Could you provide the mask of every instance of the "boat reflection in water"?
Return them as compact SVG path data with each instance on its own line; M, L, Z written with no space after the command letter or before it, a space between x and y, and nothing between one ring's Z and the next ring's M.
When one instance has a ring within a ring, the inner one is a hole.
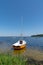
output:
M26 52L26 48L24 48L20 50L13 50L13 54L16 55L21 55L25 53Z

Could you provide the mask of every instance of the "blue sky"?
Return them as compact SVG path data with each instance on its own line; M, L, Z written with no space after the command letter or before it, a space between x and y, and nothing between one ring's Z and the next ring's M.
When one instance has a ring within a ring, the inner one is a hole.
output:
M43 0L0 0L0 36L11 36L9 35L14 36L16 36L17 34L17 36L21 34L22 33L24 35L29 35L27 36L34 34L42 34L43 32Z

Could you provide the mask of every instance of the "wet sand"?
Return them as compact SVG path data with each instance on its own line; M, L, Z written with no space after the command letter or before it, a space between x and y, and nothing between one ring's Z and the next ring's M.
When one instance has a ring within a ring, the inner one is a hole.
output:
M39 61L43 60L43 52L38 50L30 49L28 49L25 54L27 55L25 56L27 56Z

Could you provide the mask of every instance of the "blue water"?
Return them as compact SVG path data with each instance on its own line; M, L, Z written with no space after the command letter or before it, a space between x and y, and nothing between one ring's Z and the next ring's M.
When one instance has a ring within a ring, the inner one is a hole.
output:
M30 48L34 48L35 49L42 50L43 52L43 37L0 37L0 49L4 50L2 49L6 50L8 48L13 49L11 47L13 43L14 43L21 39L25 40L27 42L27 46L25 47Z

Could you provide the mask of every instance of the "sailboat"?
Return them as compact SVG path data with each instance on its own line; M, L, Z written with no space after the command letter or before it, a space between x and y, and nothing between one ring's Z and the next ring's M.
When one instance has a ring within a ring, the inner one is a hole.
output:
M26 41L22 39L19 40L15 43L12 45L14 49L18 49L16 50L21 49L22 49L26 47ZM21 36L22 38L22 33Z
M17 41L17 42L13 44L13 48L18 50L22 49L26 47L26 41L24 40L21 40Z

